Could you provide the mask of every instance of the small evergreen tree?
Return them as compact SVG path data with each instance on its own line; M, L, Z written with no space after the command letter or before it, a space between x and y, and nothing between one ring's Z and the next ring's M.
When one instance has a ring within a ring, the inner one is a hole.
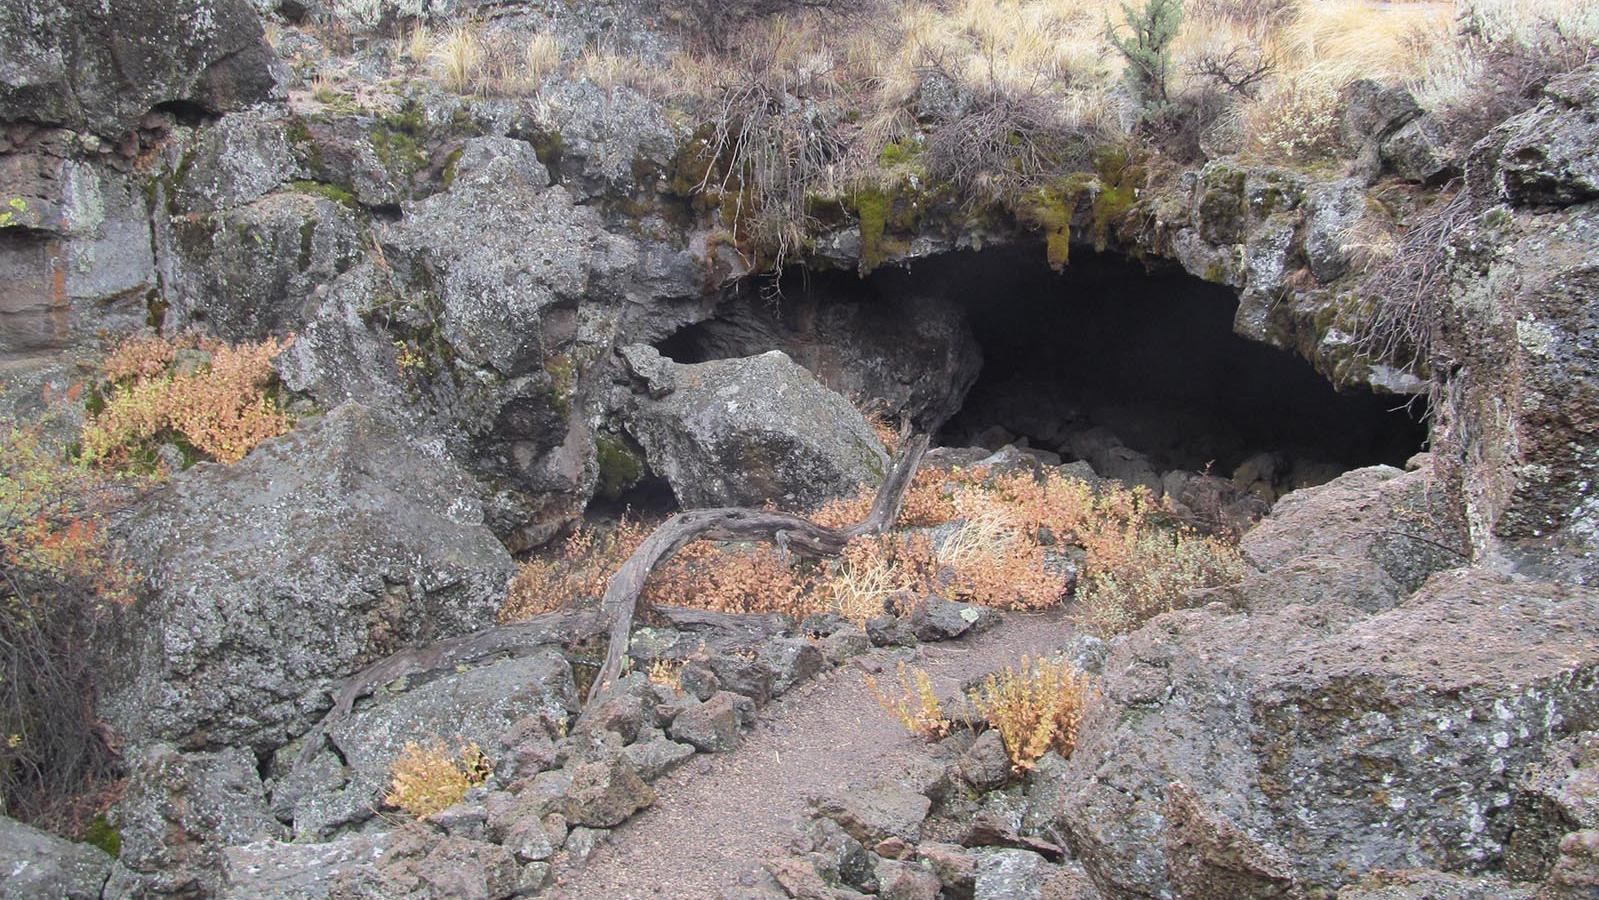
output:
M1127 61L1126 75L1130 87L1138 101L1147 110L1153 110L1168 102L1167 81L1171 58L1170 47L1178 32L1182 19L1182 0L1145 0L1142 9L1136 9L1126 1L1121 4L1126 27L1131 31L1131 36L1123 36L1115 24L1107 24L1107 38Z

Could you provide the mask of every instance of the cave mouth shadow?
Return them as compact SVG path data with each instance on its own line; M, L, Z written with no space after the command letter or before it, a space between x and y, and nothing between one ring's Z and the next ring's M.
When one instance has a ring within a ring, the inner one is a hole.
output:
M683 363L728 356L726 334L734 327L744 353L783 347L782 326L761 335L731 321L813 321L832 304L855 304L882 309L915 309L903 298L937 296L963 311L982 356L981 370L957 410L936 430L936 444L995 448L1013 442L1106 468L1109 457L1139 456L1156 477L1173 470L1230 475L1246 464L1273 468L1274 492L1326 481L1348 469L1377 464L1400 465L1426 445L1427 429L1409 398L1334 386L1298 355L1240 337L1231 330L1238 297L1232 289L1195 278L1171 264L1149 265L1122 255L1077 250L1063 272L1050 269L1041 246L1016 245L945 253L858 277L854 273L792 270L783 277L781 311L751 318L747 310L766 301L747 290L725 302L720 316L741 303L745 312L687 328L659 344L663 353Z

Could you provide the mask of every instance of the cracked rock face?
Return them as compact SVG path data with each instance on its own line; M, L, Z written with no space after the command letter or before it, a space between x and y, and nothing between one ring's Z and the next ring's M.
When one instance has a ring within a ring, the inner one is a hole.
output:
M152 578L153 593L131 616L102 702L103 713L132 745L156 739L197 746L228 744L271 751L305 729L327 705L326 694L332 682L403 646L473 630L494 617L514 564L484 524L471 481L436 451L405 436L388 418L352 403L263 446L236 466L201 465L176 477L142 505L126 527L127 545Z

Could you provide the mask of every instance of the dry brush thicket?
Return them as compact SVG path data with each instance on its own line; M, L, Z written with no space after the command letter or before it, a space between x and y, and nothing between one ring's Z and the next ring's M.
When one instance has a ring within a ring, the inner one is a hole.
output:
M697 541L684 548L648 580L644 598L652 604L737 613L778 612L798 618L828 612L860 624L931 594L1003 609L1039 609L1059 605L1075 592L1085 623L1107 634L1129 630L1154 615L1179 607L1191 591L1240 578L1244 570L1235 546L1225 538L1200 534L1175 522L1149 493L1108 484L1099 488L1055 473L1040 478L1026 472L996 476L982 469L921 469L912 483L895 531L853 539L836 560L796 560L767 545ZM523 562L501 614L502 621L515 621L599 598L611 576L644 540L650 529L625 518L616 524L581 526L555 550ZM811 515L814 522L833 529L862 519L873 498L867 493L829 503Z

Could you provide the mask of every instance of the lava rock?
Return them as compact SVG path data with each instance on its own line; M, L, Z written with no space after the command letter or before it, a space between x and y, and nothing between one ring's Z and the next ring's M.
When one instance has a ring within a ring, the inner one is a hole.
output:
M1040 900L1043 895L1043 886L1050 873L1051 868L1042 857L1028 850L980 850L976 855L976 867L973 892L974 900Z
M1002 738L997 730L991 729L983 732L961 756L958 764L961 777L979 792L989 791L1003 786L1011 776L1011 762Z
M1592 116L1592 110L1599 107L1599 68L1588 66L1550 81L1544 90L1544 103L1502 126L1512 132L1499 156L1500 181L1506 198L1519 205L1579 203L1599 196L1599 164L1591 150L1599 140L1599 122Z
M1589 589L1509 578L1479 569L1436 574L1407 602L1374 616L1332 602L1243 616L1216 607L1172 613L1119 641L1105 667L1101 700L1086 713L1074 752L1060 772L1059 790L1038 799L1053 806L1042 818L1071 845L1096 882L1109 891L1153 895L1180 890L1173 877L1225 878L1222 884L1291 882L1306 890L1332 890L1376 869L1426 864L1445 871L1503 857L1511 829L1513 787L1561 730L1547 710L1591 710L1599 664L1599 594ZM1233 860L1183 834L1239 835ZM1166 857L1172 846L1203 865L1193 877ZM1192 791L1181 816L1170 815L1174 781ZM1244 839L1250 835L1270 835L1274 846ZM1385 772L1379 783L1369 777L1372 764Z
M812 375L779 351L752 357L673 366L676 390L660 400L638 397L628 427L645 451L651 469L667 479L681 506L759 506L771 500L807 508L881 480L889 461L886 452L859 412L847 400L818 383Z
M0 817L0 870L5 876L0 885L0 897L4 900L23 900L27 898L62 898L66 900L98 900L114 859L96 847L71 842L6 817Z
M871 644L878 647L911 645L916 643L916 637L909 624L905 619L890 615L873 617L866 624L866 633Z
M676 769L694 755L695 748L687 744L674 742L663 737L646 743L635 743L625 748L624 753L632 763L639 775L647 781L653 781Z
M926 596L914 605L908 618L907 625L918 640L930 642L955 639L969 633L979 633L996 625L1001 618L997 612L986 607L949 601L936 596Z
M348 879L354 870L371 867L381 856L393 838L388 832L370 835L355 834L320 843L287 843L279 841L261 841L224 848L223 882L217 896L225 900L256 900L260 898L320 898L332 896L335 884Z
M220 883L224 847L284 837L285 827L270 815L253 754L233 748L212 753L184 753L169 745L153 745L135 760L127 787L115 813L123 848L106 889L111 896L215 892Z
M425 741L428 736L440 736L452 753L458 745L477 744L493 763L497 756L514 752L496 742L515 723L529 716L562 720L578 705L570 665L557 651L543 650L524 657L500 660L481 667L440 677L413 689L387 693L331 727L326 736L335 749L324 750L303 763L298 760L274 790L274 803L291 805L297 836L322 838L338 827L368 819L388 788L391 767L409 742ZM317 777L317 766L342 757L340 780L329 783Z
M882 783L819 798L812 801L816 814L833 820L864 845L873 846L891 836L912 842L919 840L921 825L931 809L931 801L925 796L895 783Z
M920 844L917 849L918 856L929 864L947 893L957 900L968 900L973 894L979 858L975 852L954 844L928 841Z
M567 790L568 801L564 814L570 823L593 828L609 828L621 823L638 811L651 805L656 798L655 791L641 778L625 755L617 754L608 758L581 763L571 771L572 784Z
M310 727L338 679L407 644L472 631L493 619L515 564L482 521L472 479L378 412L348 403L316 421L262 445L236 465L198 465L159 489L137 507L122 535L136 565L150 574L151 596L125 616L116 646L108 647L101 712L131 746L154 740L275 750Z
M741 740L740 725L754 714L753 703L746 697L726 691L719 691L708 700L690 707L676 716L670 725L670 734L674 740L689 744L702 752L726 752L737 748Z
M802 638L779 638L766 642L758 652L758 660L772 672L771 689L773 696L784 694L797 684L813 677L823 668L825 661L822 653L816 643Z
M1560 855L1560 843L1567 833L1588 829L1599 829L1599 733L1590 732L1552 744L1544 759L1524 773L1513 800L1512 825L1505 860L1505 871L1518 879L1537 881L1547 877Z
M937 900L941 887L938 877L927 867L919 864L881 858L876 864L875 873L878 886L877 895L884 900Z

